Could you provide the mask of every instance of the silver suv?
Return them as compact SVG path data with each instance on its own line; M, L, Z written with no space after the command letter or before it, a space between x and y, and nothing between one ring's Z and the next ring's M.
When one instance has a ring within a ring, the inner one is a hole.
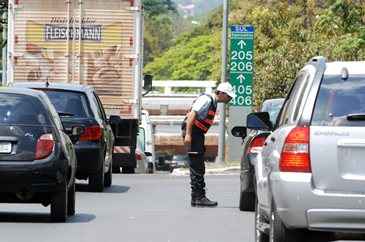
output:
M365 62L339 62L327 63L324 57L316 57L311 60L299 73L283 105L276 123L261 150L257 151L254 155L257 200L256 205L256 241L289 242L298 241L304 238L301 233L307 230L332 231L339 232L344 231L365 232L365 70ZM247 118L247 128L259 130L267 130L272 127L267 113L252 113Z

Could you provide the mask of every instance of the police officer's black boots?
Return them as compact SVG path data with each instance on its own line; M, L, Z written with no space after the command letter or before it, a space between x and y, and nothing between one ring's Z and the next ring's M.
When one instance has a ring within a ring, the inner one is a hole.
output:
M197 199L192 198L191 202L191 206L194 207L215 207L219 204L215 201L212 201L205 196L201 197L203 198Z
M205 186L204 177L200 174L195 173L191 171L190 175L191 177L191 184L192 192L191 196L192 196L191 202L191 206L194 207L214 207L218 205L218 203L214 201L209 200L206 196L205 193Z

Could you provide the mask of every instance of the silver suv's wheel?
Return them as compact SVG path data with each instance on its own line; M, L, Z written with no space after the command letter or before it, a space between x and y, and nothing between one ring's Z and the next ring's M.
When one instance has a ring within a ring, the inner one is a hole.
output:
M265 233L265 227L268 227L268 225L264 220L260 210L258 206L258 201L259 200L255 199L255 241L258 242L268 242L269 240L269 238L268 234Z
M278 214L275 206L274 203L271 207L270 224L269 242L294 242L292 241L298 242L303 241L304 237L303 239L304 234L301 230L295 229L288 229L281 220Z

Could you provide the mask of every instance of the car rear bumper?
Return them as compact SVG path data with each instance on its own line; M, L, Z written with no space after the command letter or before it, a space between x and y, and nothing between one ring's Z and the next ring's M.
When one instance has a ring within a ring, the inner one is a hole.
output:
M365 229L365 194L344 194L325 191L313 188L311 174L307 173L291 173L273 172L270 176L270 183L274 200L279 216L287 227L296 228L308 228L313 230L336 231L357 231Z
M77 174L93 174L97 173L101 168L102 170L102 162L101 157L103 157L103 151L102 147L100 143L86 142L84 143L78 143L75 147L76 154L77 158Z
M42 192L55 192L64 180L64 174L60 171L50 164L39 164L35 165L27 164L15 164L11 165L0 165L0 193L11 193L24 192L24 191L37 193ZM1 195L0 200L1 202Z

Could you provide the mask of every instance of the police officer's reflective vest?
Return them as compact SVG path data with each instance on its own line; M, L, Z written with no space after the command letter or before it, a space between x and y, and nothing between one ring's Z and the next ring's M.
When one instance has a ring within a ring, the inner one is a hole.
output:
M207 95L211 100L210 107L209 107L207 115L205 119L200 119L196 118L193 123L194 126L199 129L204 133L208 133L207 132L212 125L214 121L214 119L216 112L217 108L217 104L214 100L212 96L208 94L201 94L203 95ZM182 127L183 132L186 128L186 123L187 117L185 117ZM190 110L188 113L192 110L190 108Z

